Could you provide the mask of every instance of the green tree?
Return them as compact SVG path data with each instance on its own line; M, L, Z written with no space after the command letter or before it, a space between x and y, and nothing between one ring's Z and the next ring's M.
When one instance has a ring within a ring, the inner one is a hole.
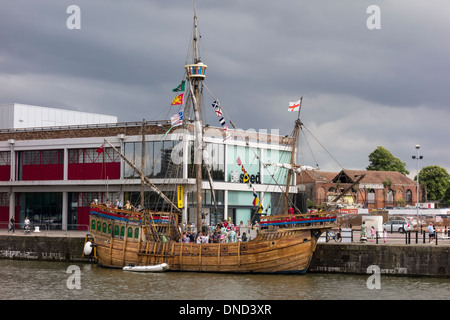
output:
M399 159L393 156L392 153L382 146L378 146L369 156L369 164L366 168L366 170L375 171L397 171L405 175L410 173L405 169L406 164Z
M450 186L450 175L445 168L435 165L422 168L419 173L419 182L422 187L426 188L427 200L433 200L443 201L447 200L446 198L446 193ZM417 175L414 179L417 180Z

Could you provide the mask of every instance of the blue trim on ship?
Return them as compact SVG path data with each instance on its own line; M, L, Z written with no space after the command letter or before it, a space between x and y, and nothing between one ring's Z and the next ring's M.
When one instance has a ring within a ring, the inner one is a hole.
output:
M122 221L135 222L141 222L138 220L131 220L127 218L118 217L110 215L104 214L98 212L92 211L89 212L92 214L97 215L105 218L118 220Z
M268 223L261 223L261 226L268 226L283 225L302 224L307 223L326 222L336 221L336 219L321 219L319 220L298 221L291 221Z

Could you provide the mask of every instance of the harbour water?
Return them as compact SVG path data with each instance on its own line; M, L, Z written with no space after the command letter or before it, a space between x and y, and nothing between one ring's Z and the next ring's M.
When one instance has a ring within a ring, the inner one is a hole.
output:
M438 278L381 275L379 281L380 289L368 288L369 275L328 274L310 273L303 275L267 275L166 272L162 273L135 273L114 269L100 268L93 264L13 260L0 260L0 300L119 300L241 300L354 300L422 300L426 299L441 300L450 300L450 279Z

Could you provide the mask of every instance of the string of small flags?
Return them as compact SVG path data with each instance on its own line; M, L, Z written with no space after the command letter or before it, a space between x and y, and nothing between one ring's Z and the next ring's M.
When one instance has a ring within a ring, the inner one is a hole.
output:
M253 194L254 199L252 203L253 205L258 207L258 213L262 213L263 209L262 203L259 199L254 187L253 186L250 180L249 176L244 167L240 159L240 157L238 157L237 160L237 165L241 167L241 171L242 171L244 175L243 179L243 183L247 183L250 188L252 188Z
M225 133L225 137L223 140L223 142L231 137L231 135L229 131L228 132L228 127L226 124L226 122L223 116L223 112L218 100L215 100L212 104L212 106L215 110L215 112L219 118L219 122L221 126L222 126Z

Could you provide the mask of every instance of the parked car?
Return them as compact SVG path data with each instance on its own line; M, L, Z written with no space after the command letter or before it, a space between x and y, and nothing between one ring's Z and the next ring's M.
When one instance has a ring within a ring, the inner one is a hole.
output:
M404 220L392 220L383 224L383 231L385 228L387 232L397 232L404 233L405 231L409 231L413 230L412 226L411 225L408 221Z

